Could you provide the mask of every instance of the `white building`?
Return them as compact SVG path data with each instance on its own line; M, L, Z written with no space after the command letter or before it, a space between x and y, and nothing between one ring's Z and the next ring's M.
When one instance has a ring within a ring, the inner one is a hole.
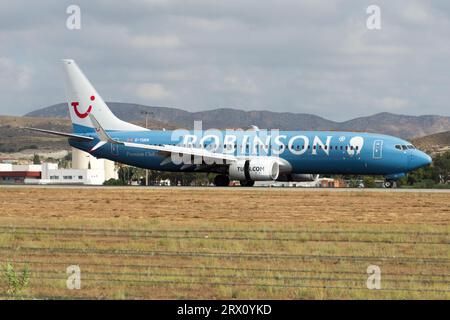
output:
M8 163L0 163L0 184L65 184L88 185L101 185L107 180L112 178L117 179L118 173L114 166L114 162L103 159L98 159L84 152L78 150L73 152L73 168L69 169L60 169L57 164L51 163L46 163L39 165L15 165Z
M171 184L170 179L164 179L166 180L161 179L160 181L159 179L159 185L162 186L170 186Z
M37 183L40 184L73 184L96 185L102 185L105 180L105 170L101 169L59 169L57 164L46 163L42 165L41 178ZM36 182L27 179L25 182L26 184Z
M100 159L96 158L88 153L85 152L78 149L72 148L72 169L81 169L100 170L104 171L104 177L105 181L111 179L118 179L118 173L115 167L114 162L106 159Z

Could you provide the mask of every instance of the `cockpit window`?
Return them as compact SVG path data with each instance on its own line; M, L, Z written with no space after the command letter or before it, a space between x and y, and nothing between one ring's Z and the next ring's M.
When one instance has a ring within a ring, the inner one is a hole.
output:
M416 148L412 145L407 145L408 149L414 149Z
M402 149L404 150L408 150L407 149L406 145L402 145Z
M396 149L401 150L401 145L395 145L395 147Z

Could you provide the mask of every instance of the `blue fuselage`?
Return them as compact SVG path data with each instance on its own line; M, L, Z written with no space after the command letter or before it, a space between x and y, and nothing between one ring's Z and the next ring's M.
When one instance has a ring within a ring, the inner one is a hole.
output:
M353 132L311 131L277 131L275 135L255 131L251 132L239 130L233 131L217 131L218 138L201 132L187 131L185 135L174 135L174 131L155 131L121 132L109 132L110 136L117 141L157 145L173 145L201 147L220 153L232 154L238 156L277 156L289 162L292 168L291 173L332 174L368 174L389 176L394 179L402 176L408 172L431 163L431 158L424 153L414 148L409 142L395 137L377 134ZM195 167L185 168L180 164L162 163L167 156L156 151L124 146L125 145L108 143L91 153L96 157L103 158L130 165L148 169L167 171L193 171ZM88 152L99 140L94 131L85 132L84 135L91 136L95 139L87 143L70 138L69 143L74 147ZM214 171L214 165L205 169L196 171ZM198 135L198 140L192 137Z

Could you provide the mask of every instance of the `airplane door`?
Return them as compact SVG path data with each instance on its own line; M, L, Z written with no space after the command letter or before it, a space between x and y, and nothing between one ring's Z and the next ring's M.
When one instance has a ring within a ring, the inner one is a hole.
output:
M382 154L383 140L375 140L373 146L373 159L380 159L382 158Z
M115 143L111 143L111 154L115 156L118 156L119 154L119 145Z

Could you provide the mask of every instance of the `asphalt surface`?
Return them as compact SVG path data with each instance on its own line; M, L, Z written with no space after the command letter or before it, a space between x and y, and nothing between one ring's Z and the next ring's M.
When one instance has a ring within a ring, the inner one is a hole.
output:
M203 190L220 188L220 190L255 190L270 189L291 192L302 192L304 191L321 192L325 191L330 192L393 192L416 193L450 193L450 189L419 189L397 188L388 189L382 188L316 188L294 187L265 187L261 186L255 187L243 187L239 186L231 187L216 187L212 186L208 187L176 186L146 186L148 187L140 186L98 186L76 185L0 185L0 189L3 188L61 188L80 189L84 188L101 189L131 189L135 188L142 189L168 189L191 190Z

